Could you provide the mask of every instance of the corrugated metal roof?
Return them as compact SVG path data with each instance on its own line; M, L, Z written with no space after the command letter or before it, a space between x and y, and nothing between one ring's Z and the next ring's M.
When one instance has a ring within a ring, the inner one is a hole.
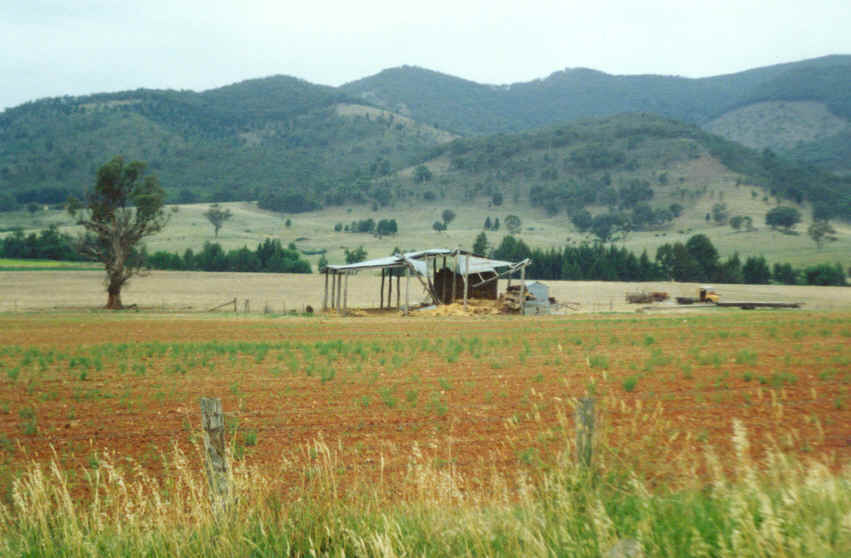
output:
M349 264L337 265L327 265L326 269L336 272L357 271L369 269L411 267L420 275L428 274L427 265L423 258L430 256L447 256L456 254L460 256L457 263L456 273L462 274L468 269L465 256L469 256L469 273L493 272L497 269L512 266L513 262L483 258L462 250L453 250L441 248L434 248L426 250L411 252Z

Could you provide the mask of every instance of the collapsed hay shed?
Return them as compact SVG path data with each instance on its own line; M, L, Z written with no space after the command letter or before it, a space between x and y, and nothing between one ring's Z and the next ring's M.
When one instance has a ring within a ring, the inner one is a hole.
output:
M342 313L348 310L348 276L367 270L380 270L380 288L379 309L394 308L393 285L395 277L395 308L408 313L410 306L410 280L412 276L417 280L428 294L434 305L447 304L462 300L466 306L468 298L477 298L494 300L498 298L498 281L500 277L510 276L518 271L525 277L525 268L532 262L528 258L517 263L487 258L459 249L436 248L422 251L401 254L344 265L328 265L319 271L325 274L323 302L323 311L334 310ZM405 278L404 304L402 304L402 278L403 274ZM388 298L385 307L385 291Z

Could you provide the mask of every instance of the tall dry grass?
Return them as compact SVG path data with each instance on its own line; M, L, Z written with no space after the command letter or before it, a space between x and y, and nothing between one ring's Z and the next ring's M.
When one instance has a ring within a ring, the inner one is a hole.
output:
M646 556L851 556L851 470L836 474L817 461L801 461L775 450L759 461L752 460L745 426L734 421L735 460L722 464L709 448L693 457L710 471L708 480L652 489L639 476L598 446L591 470L577 465L571 441L548 467L519 469L514 475L492 471L474 482L459 475L450 461L439 459L444 448L412 446L404 479L391 485L342 468L338 449L319 439L302 449L306 461L282 455L277 470L259 470L244 461L236 461L230 471L234 498L224 506L214 505L205 475L177 448L163 455L164 472L155 479L133 462L113 454L100 455L95 466L85 470L86 498L74 498L71 485L78 472L61 470L56 460L47 465L33 463L13 484L10 502L0 508L0 556L607 556L617 548Z

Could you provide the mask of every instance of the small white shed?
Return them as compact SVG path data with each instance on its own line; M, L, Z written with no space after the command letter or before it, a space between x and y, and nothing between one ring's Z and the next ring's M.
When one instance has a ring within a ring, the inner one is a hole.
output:
M546 314L550 312L549 291L548 286L538 281L525 281L525 287L527 292L534 296L534 299L525 301L525 312L527 315L532 314Z

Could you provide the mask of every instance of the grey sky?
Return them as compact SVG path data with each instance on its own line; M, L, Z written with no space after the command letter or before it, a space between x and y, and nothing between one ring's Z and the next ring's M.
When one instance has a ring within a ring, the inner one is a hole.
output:
M851 53L851 8L847 0L746 0L705 2L662 0L571 1L433 0L418 3L384 0L333 2L322 0L141 0L137 2L102 0L0 0L0 109L43 97L132 89L140 87L204 90L251 78L279 74L293 75L315 83L337 85L404 64L416 65L483 83L510 83L543 77L566 67L588 67L615 74L650 73L696 77L735 72L754 67L826 55Z

